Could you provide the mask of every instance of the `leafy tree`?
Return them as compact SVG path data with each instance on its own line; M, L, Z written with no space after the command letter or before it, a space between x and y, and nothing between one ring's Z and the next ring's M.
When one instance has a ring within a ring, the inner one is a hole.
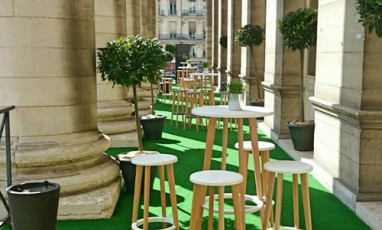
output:
M282 35L283 45L285 47L292 49L293 51L298 50L300 51L300 77L301 81L300 86L300 120L304 122L304 110L303 93L304 89L303 82L303 63L304 49L308 48L311 46L315 46L316 42L317 32L317 12L312 8L300 8L296 10L288 13L283 19L279 21L279 28Z
M143 80L147 80L152 84L158 83L160 76L160 70L166 66L166 56L158 40L139 36L140 35L130 35L132 36L122 37L114 41L108 42L104 48L99 48L97 54L99 62L96 70L101 74L102 80L106 80L110 82L114 85L116 84L126 87L132 87L133 91L135 114L136 125L138 137L139 151L143 151L142 136L138 106L137 88ZM154 105L153 98L153 90L152 93L152 110Z
M360 17L359 21L369 32L370 33L374 31L375 31L376 35L381 38L382 36L382 0L357 0L356 5L356 11L359 13Z
M254 46L259 46L263 43L264 39L264 29L261 27L257 25L252 24L248 24L240 28L235 34L235 42L239 44L242 47L249 47L250 49L250 53L252 61L253 60L255 72L255 75L257 86L258 99L261 99L260 86L260 80L258 75L254 52Z

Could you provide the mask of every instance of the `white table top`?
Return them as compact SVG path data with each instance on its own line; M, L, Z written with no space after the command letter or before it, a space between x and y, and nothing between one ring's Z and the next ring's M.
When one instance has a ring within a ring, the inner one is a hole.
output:
M211 72L207 73L199 72L196 72L188 74L192 77L195 76L218 76L218 73L213 73Z
M193 66L182 66L178 67L178 69L196 69L199 67Z
M197 107L192 109L192 113L195 115L200 116L210 117L223 118L253 118L260 117L269 116L273 114L273 111L269 109L263 107L251 106L245 106L243 110L237 111L230 110L229 111L228 106L205 106L201 107Z

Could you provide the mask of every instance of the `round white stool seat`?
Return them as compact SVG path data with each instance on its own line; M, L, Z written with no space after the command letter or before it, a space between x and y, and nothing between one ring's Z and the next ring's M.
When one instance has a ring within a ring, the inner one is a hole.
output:
M267 151L275 149L275 145L273 143L269 142L262 141L258 141L258 147L259 151ZM252 146L251 141L244 141L243 143L243 147L245 151L252 151ZM235 146L236 149L240 148L239 147L239 143L236 143Z
M131 159L132 164L144 166L156 166L172 164L176 162L178 160L176 156L168 154L151 154L147 155L143 155L137 156Z
M188 94L199 94L200 92L201 91L193 90L189 90L185 92Z
M185 92L189 90L186 89L173 89L173 92Z
M278 173L296 174L301 173L307 173L313 170L313 167L309 164L303 162L288 160L279 160L281 161L276 161L268 162L264 164L264 169L271 172Z
M204 170L206 171L201 171L193 173L190 177L190 181L194 183L195 184L206 186L224 186L235 185L241 183L243 180L243 176L240 174L235 172L223 170Z
M158 217L149 217L148 220L149 223L167 223L171 225L173 226L171 226L160 230L171 230L176 229L176 226L175 226L172 218ZM139 226L142 226L144 224L144 220L142 219L140 219L136 221L138 222L132 223L131 228L134 230L139 230L144 229Z

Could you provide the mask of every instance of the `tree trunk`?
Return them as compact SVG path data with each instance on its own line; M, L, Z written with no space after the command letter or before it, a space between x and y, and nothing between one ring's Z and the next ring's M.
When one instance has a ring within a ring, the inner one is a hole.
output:
M254 65L255 75L257 90L257 95L259 100L262 99L260 89L260 80L258 75L257 70L256 62L254 52L252 47L250 47L250 50L251 60L253 60Z
M135 115L136 126L138 138L138 143L139 151L141 152L143 151L142 136L141 126L139 114L138 103L138 99L137 95L136 86L132 86L133 90L134 103Z
M304 116L304 75L303 71L304 61L304 49L301 49L300 52L300 119L303 123L304 119L305 121Z

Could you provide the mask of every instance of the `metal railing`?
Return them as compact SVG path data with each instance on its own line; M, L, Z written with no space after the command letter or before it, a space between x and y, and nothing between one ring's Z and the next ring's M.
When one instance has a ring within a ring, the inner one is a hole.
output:
M14 109L15 109L15 106L9 106L0 110L0 114L3 114L3 117L2 122L0 126L0 143L3 136L3 132L5 129L5 142L6 162L7 184L7 188L8 187L12 185L12 180L11 159L11 151L10 130L10 119L9 112ZM1 220L0 221L0 227L1 227L10 219L9 212L9 207L3 195L0 190L0 199L8 213L6 217Z

